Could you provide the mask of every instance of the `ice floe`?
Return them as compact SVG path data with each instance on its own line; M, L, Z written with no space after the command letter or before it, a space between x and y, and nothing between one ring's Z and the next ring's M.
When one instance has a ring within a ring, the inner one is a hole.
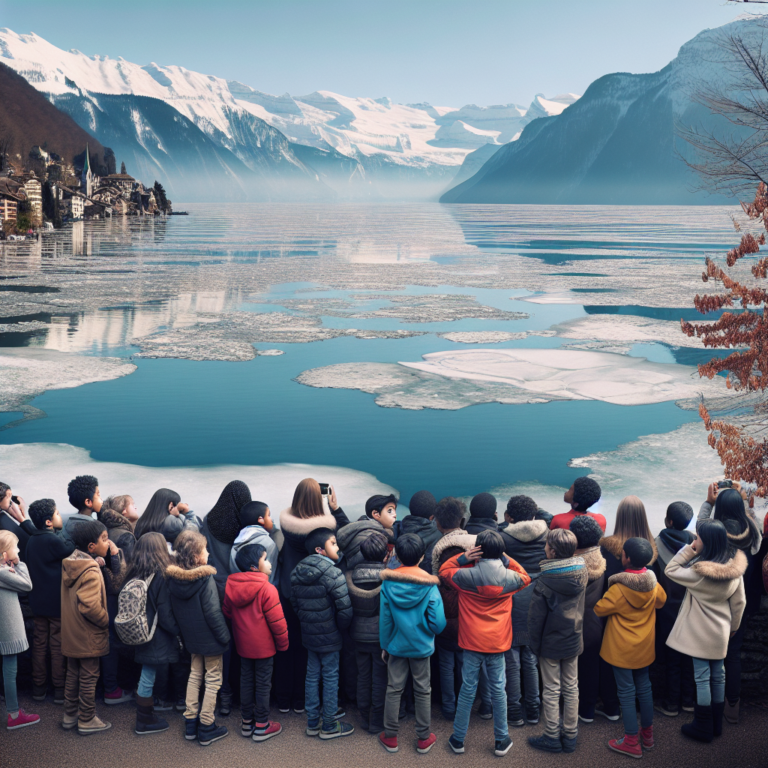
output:
M257 349L255 352L256 356L265 356L269 357L276 356L280 356L284 354L284 351L279 349L271 349L261 350Z
M687 336L683 333L679 322L631 315L605 314L596 314L581 317L552 326L551 330L559 337L590 340L601 342L660 343L675 347L686 347L704 349L701 339Z
M517 332L495 331L457 331L447 332L436 334L439 336L455 343L474 344L482 344L499 343L514 340L520 340L532 336L555 336L555 331L548 330L546 331L527 331Z

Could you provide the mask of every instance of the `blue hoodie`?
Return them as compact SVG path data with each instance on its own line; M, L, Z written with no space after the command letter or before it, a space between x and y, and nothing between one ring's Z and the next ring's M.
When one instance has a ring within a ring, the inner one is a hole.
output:
M433 654L435 646L435 635L440 634L446 625L443 603L438 589L439 579L425 572L418 566L408 567L402 566L395 570L382 570L382 586L380 598L380 611L379 630L381 647L393 656L409 658L427 658Z

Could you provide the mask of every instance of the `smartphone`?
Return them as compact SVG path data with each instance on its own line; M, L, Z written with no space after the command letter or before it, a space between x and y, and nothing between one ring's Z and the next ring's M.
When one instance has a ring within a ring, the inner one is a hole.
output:
M17 496L13 495L11 496L11 500L14 504L18 505L19 503L19 499Z
M326 483L319 483L320 488L322 496L323 495L330 495L330 484Z
M718 481L717 486L720 489L728 488L732 488L733 486L733 481L729 479L724 480Z

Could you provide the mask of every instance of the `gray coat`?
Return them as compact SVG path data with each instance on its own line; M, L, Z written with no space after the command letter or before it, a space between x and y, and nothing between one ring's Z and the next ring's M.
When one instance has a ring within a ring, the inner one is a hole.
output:
M27 567L22 561L12 567L0 564L0 655L14 655L26 651L29 647L25 630L23 617L19 601L18 594L24 592L31 592L32 584Z

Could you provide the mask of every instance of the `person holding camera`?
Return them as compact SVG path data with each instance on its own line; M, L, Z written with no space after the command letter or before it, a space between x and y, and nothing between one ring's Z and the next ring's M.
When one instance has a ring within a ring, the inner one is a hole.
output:
M19 559L24 563L26 558L26 550L29 539L35 532L35 526L28 517L24 500L20 497L13 495L11 488L6 483L0 482L0 529L14 534L18 540Z

